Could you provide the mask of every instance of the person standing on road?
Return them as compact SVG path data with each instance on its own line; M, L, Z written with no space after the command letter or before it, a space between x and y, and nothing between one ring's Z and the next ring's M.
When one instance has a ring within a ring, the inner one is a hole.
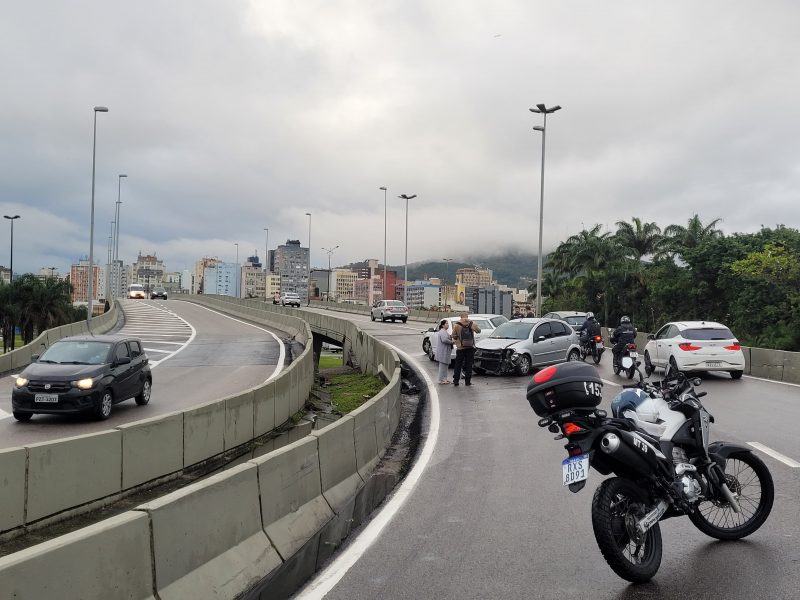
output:
M450 324L448 319L444 319L440 322L436 338L436 343L435 354L438 365L438 384L450 384L447 374L451 359L451 352L453 345L453 340L449 330Z
M456 347L456 357L455 362L453 384L458 387L462 371L463 370L465 385L470 386L471 382L473 360L475 351L475 335L481 332L480 328L470 320L467 312L462 312L460 316L460 320L455 323L453 327L452 339Z

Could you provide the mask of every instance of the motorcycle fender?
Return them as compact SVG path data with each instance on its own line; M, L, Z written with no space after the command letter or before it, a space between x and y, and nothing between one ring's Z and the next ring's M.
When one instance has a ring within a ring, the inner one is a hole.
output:
M568 485L569 490L573 493L577 493L582 490L585 486L587 480L583 480L578 482L572 483Z
M747 452L748 453L753 452L751 448L738 444L726 442L718 441L710 444L708 448L709 456L724 470L726 459L732 455L735 454Z

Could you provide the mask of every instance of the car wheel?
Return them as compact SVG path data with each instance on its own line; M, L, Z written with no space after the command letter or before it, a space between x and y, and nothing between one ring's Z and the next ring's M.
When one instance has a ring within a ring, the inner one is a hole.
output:
M28 421L32 418L33 414L31 413L24 413L16 411L13 411L13 416L17 421L24 422Z
M430 341L427 338L423 340L422 347L423 350L430 360L433 361L434 359L432 348Z
M531 359L527 354L523 354L520 358L519 362L517 366L517 371L519 375L529 375L531 368Z
M407 318L403 318L401 319L402 323L406 323L407 322Z
M373 321L374 323L375 319L376 321L374 313L372 312L371 311L370 318L371 316L371 321Z
M482 376L486 374L486 372L483 368L477 367L473 367L473 372L478 375L480 375Z
M381 313L380 318L381 318L381 322L386 322L386 318L384 314L385 313Z
M95 415L98 420L103 420L108 419L112 411L113 397L110 390L106 389L103 393L101 400L97 407L95 409Z
M648 377L656 370L652 362L648 351L645 351L644 358L645 372Z
M743 371L739 370L733 370L735 371L730 371L731 378L735 380L741 379L743 375Z
M145 379L140 392L135 398L136 405L145 405L149 403L151 394L151 383L150 379Z
M567 360L570 361L581 361L582 359L579 351L580 350L574 349L568 353Z

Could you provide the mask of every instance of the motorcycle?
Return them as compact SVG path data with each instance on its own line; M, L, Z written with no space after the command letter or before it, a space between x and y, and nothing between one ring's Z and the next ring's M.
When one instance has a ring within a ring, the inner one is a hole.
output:
M595 335L581 340L580 347L581 360L585 360L587 356L591 354L595 364L599 364L605 348L601 335Z
M612 477L603 480L594 492L591 514L594 536L604 559L618 576L632 582L646 582L655 576L662 560L661 520L686 515L700 531L718 540L742 539L758 530L768 518L774 501L774 484L767 466L747 447L722 441L710 442L710 427L714 420L699 399L707 393L694 390L701 382L669 368L662 382L647 382L638 370L639 382L627 386L612 400L612 417L598 407L602 397L602 381L592 366L577 362L566 362L539 371L528 386L527 399L540 419L538 424L566 441L567 458L562 461L562 483L575 494L585 487L591 469ZM628 355L621 362L624 369L637 368Z
M640 363L638 359L637 345L634 343L627 343L623 352L618 355L615 354L613 359L612 366L614 374L617 375L621 372L629 379L633 379L637 368ZM621 364L628 356L631 360L631 366L626 368Z

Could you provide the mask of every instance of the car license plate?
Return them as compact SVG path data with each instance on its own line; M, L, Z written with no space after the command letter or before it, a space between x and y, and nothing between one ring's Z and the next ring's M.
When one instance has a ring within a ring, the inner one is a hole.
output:
M567 458L562 461L562 473L563 485L567 486L574 483L588 479L589 465L589 454L576 456Z
M706 361L706 366L711 367L720 367L722 366L722 362L720 361Z
M34 401L37 403L57 403L59 398L58 394L35 394Z

